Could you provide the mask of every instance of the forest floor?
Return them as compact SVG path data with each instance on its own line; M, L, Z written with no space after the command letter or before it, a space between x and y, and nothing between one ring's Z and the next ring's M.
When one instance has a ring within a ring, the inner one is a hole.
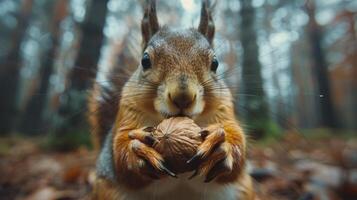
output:
M278 140L273 140L262 142L251 142L249 156L249 167L253 172L256 188L261 200L312 200L316 199L347 200L357 199L357 137L336 137L326 136L311 138L304 137L300 134L291 133ZM67 199L88 199L95 176L94 171L95 156L93 152L84 147L79 147L76 151L58 152L44 150L36 139L30 139L16 137L0 138L0 199L24 199L28 200Z

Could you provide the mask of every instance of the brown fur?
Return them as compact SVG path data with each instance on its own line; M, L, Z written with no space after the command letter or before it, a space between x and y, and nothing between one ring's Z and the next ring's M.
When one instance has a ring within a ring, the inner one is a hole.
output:
M244 170L246 149L246 140L241 128L235 117L231 93L224 83L210 68L214 53L212 46L212 41L214 33L214 27L210 10L205 0L202 9L199 30L191 29L179 31L172 30L166 27L159 28L154 4L150 4L146 7L142 27L144 51L149 54L152 66L149 70L144 70L140 65L123 87L119 100L114 101L118 106L110 106L113 110L102 108L106 105L97 100L102 93L100 85L95 86L90 103L91 111L99 110L103 112L115 113L115 121L112 117L104 118L99 114L91 115L90 120L94 130L99 130L95 134L98 147L102 142L106 127L102 127L104 121L106 126L109 118L113 121L113 141L112 145L114 168L118 179L113 183L98 177L94 199L107 199L121 196L116 187L124 188L128 190L139 190L148 186L156 179L165 178L168 173L161 155L148 145L144 139L150 136L145 131L145 127L157 126L162 120L168 117L178 115L185 115L192 118L199 126L206 127L206 133L204 141L199 147L196 156L191 160L196 169L195 175L206 177L206 181L214 181L220 184L235 183L239 192L244 196L243 200L254 200L254 194L250 177ZM182 94L193 100L191 104L183 109L179 109L172 99Z

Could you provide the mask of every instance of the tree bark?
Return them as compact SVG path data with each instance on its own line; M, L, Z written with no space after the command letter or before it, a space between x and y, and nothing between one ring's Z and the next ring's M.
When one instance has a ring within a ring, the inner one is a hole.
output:
M323 34L321 28L318 24L315 19L315 5L313 0L308 0L305 7L307 13L309 17L308 30L308 34L311 46L312 56L313 61L314 65L312 69L316 80L319 99L320 117L320 125L332 128L337 128L338 124L331 95L328 71L324 51L322 47L322 42Z
M79 51L74 66L69 75L65 92L61 96L62 101L59 110L59 115L66 121L56 128L61 133L68 133L82 129L87 129L84 122L86 108L87 94L88 96L87 89L90 88L95 78L98 63L100 55L100 52L104 37L103 30L107 13L107 6L108 0L93 0L89 6L87 11L87 15L85 21L80 26L82 37L79 47Z
M11 36L12 40L11 48L3 63L1 63L0 72L0 89L1 93L0 100L0 134L6 134L12 131L15 118L16 120L17 112L16 101L17 95L19 76L21 65L20 57L21 51L21 45L28 26L29 20L31 13L32 8L33 0L25 0L23 2L21 11L18 13L17 22L17 26Z
M67 0L58 0L52 4L56 4L53 7L53 12L48 13L52 18L49 25L50 39L50 46L49 48L42 57L41 67L40 72L40 78L39 85L34 94L29 101L26 106L24 114L21 121L20 130L22 133L29 134L38 134L42 132L45 132L47 127L44 124L43 120L43 116L46 105L48 94L49 80L52 74L55 63L54 61L56 56L56 53L58 48L61 35L60 26L61 21L67 16Z
M263 86L263 82L261 74L261 65L259 61L259 51L257 43L257 37L255 27L255 10L252 6L250 0L240 0L241 4L241 9L240 13L241 17L241 42L243 50L242 81L242 97L240 100L243 108L242 112L243 118L247 128L248 133L252 134L256 138L260 138L266 135L268 131L268 127L270 122L267 102Z

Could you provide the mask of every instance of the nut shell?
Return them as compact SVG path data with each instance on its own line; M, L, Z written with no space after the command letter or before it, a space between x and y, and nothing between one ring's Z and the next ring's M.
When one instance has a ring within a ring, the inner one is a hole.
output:
M165 163L170 169L176 173L181 173L191 171L190 167L185 163L196 154L197 148L201 143L202 141L200 134L201 128L197 125L196 125L192 119L185 117L175 117L163 120L156 128L153 135L158 141L158 142L154 144L153 148L164 157Z

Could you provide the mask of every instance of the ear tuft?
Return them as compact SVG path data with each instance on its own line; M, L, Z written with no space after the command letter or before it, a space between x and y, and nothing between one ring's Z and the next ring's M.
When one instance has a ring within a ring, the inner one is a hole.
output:
M151 38L159 29L159 25L157 17L156 8L156 0L145 0L145 2L143 6L144 12L143 18L141 24L142 35L143 41L143 48L145 49L148 43Z
M212 44L214 36L215 31L215 27L212 16L213 9L215 5L211 5L209 0L202 0L202 4L200 20L198 31L206 37L210 44Z

